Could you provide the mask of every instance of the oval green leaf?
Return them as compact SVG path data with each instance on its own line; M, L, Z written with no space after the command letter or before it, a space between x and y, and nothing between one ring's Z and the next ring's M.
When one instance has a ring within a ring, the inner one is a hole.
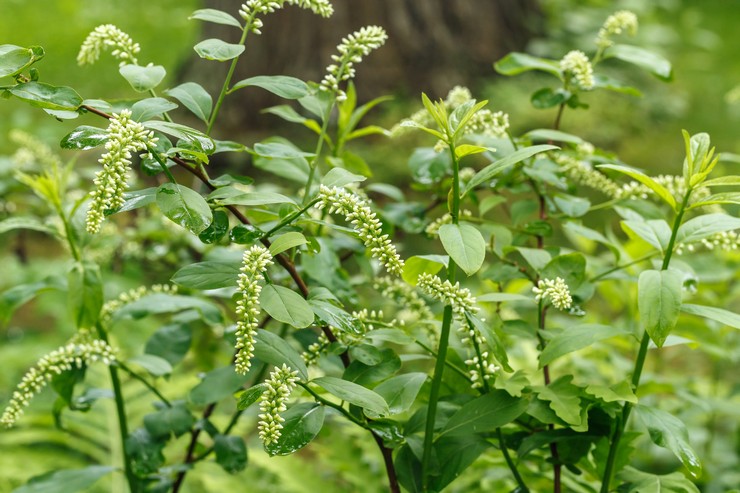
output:
M55 110L67 110L76 111L82 103L82 98L72 88L66 87L59 87L33 81L14 86L8 89L12 95L34 106L46 109Z
M483 263L485 256L486 243L478 229L471 225L467 224L445 224L439 228L439 237L445 250L455 262L469 277L479 270Z
M165 183L158 188L156 197L156 201L158 206L164 215L177 224L187 229L196 235L200 233L208 227L212 220L212 213L210 208L204 198L198 193L191 189L178 184L170 183Z
M374 415L379 416L385 416L389 414L388 404L380 395L373 391L355 383L338 378L326 376L314 379L312 382L320 386L333 395L343 400L367 410Z
M304 328L310 326L314 320L314 314L309 304L302 296L288 288L271 284L264 286L260 294L260 305L263 310L276 320L290 325L296 328Z
M142 66L130 64L120 66L119 72L129 83L134 90L138 92L145 92L155 88L160 84L166 75L166 71L164 67L159 65Z
M306 83L299 79L293 77L276 75L277 76L257 76L242 80L236 83L228 92L232 92L241 88L251 86L259 87L279 96L286 99L298 99L308 94L308 87Z
M84 150L89 150L103 145L108 139L109 135L106 130L90 126L84 125L78 127L62 139L60 145L63 149Z
M270 456L280 455L287 455L293 453L302 448L313 440L322 428L324 422L325 412L325 406L313 403L298 403L280 415L285 420L282 424L281 437L276 441L264 447Z
M194 48L195 52L202 58L209 60L220 61L226 61L237 57L243 53L245 49L244 45L227 43L219 39L212 38L203 41L195 45Z

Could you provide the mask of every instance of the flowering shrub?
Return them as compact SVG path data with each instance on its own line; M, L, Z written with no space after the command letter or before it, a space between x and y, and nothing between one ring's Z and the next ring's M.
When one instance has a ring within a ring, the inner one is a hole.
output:
M637 29L637 16L624 10L609 17L596 38L594 56L576 49L555 60L513 52L494 65L502 75L541 71L560 85L533 93L534 107L556 111L553 127L513 134L509 117L458 86L439 102L422 95L423 108L389 131L360 121L382 98L358 106L353 84L356 65L387 41L383 28L369 25L344 38L319 84L281 75L231 80L249 34L260 35L263 17L289 4L328 18L334 10L328 0L248 0L234 16L214 9L197 10L191 18L231 26L242 31L238 44L210 38L193 47L201 58L229 65L221 91L215 98L194 81L160 91L166 68L139 64L140 46L114 25L97 26L83 43L77 61L92 64L108 49L137 97L132 102L82 98L73 89L41 82L33 65L44 56L41 47L0 46L1 91L71 125L61 147L83 151L104 148L94 181L85 184L74 170L30 137L21 135L17 179L44 199L55 219L47 225L28 215L0 220L0 235L23 228L44 232L64 244L71 258L65 284L72 318L59 317L78 331L70 342L39 360L21 381L0 421L7 427L23 426L22 409L49 381L59 395L54 417L91 408L79 406L88 364L107 365L122 452L119 463L58 472L29 482L34 492L73 477L81 489L119 467L131 492L180 491L202 462L214 458L226 473L239 474L247 465L247 448L262 447L270 456L288 455L325 438L328 429L342 429L343 448L370 442L376 455L353 466L385 469L386 481L355 486L375 490L440 491L446 489L504 491L696 492L704 464L678 414L700 396L660 385L659 366L649 366L670 346L723 340L705 346L714 359L731 360L718 346L736 347L740 316L715 303L712 282L697 272L706 261L735 266L739 220L724 208L740 203L739 176L718 176L719 160L706 134L684 135L685 161L674 166L677 175L651 176L560 127L565 110L587 107L582 99L597 91L636 92L600 70L614 58L669 80L672 67L662 57L636 46L615 43ZM166 245L185 244L166 285L146 286L110 299L111 258L96 242L124 218L147 210L166 219ZM266 111L305 128L317 139L309 151L279 136L248 144L214 139L220 109L234 91L257 87L294 102ZM370 168L347 147L359 137L392 138L399 154L413 131L432 145L407 151L416 194L383 183L365 187ZM208 162L215 153L239 153L244 171L274 174L276 181L212 172ZM157 408L141 417L130 411L121 386L128 381L143 385ZM147 316L170 322L137 343L118 348L125 331ZM649 442L674 454L670 469L652 466L641 450ZM195 329L216 340L210 364L193 357ZM196 127L174 122L180 110L201 121ZM727 410L711 408L710 433ZM172 375L190 376L186 390L166 378ZM646 385L642 374L649 367L655 385ZM71 126L82 116L98 125Z

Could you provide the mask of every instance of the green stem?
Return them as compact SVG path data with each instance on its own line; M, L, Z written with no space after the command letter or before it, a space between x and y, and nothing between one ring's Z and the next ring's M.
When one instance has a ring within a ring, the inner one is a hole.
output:
M226 95L238 62L240 56L236 56L231 62L225 80L210 116L207 127L206 134L210 135L223 102ZM246 22L240 39L238 44L243 45L246 41L248 34L251 29L254 18L252 15Z
M333 101L326 115L322 124L321 131L315 150L313 159L309 162L310 168L309 175L305 187L303 200L304 204L309 200L310 192L313 181L314 180L319 157L322 150L331 114L333 110L335 102Z
M322 404L332 408L338 411L348 419L364 429L368 429L367 428L366 424L356 418L340 405L337 404L323 398L310 388L307 384L302 382L298 382L298 385L305 389L315 400Z
M590 282L596 281L612 273L632 266L643 262L652 258L660 253L656 251L638 258L627 263L616 266L598 274L592 278L591 278Z
M615 429L612 438L605 468L600 493L608 493L613 479L616 456L620 442L625 430L628 419L634 406L634 403L626 402L623 407L621 416L615 424ZM661 267L661 270L667 270L670 264L676 241L678 231L681 225L693 189L689 188L686 193L674 220L671 235ZM649 346L650 336L646 331L642 337L631 380L633 391L637 393Z
M170 401L160 393L158 389L157 389L143 377L132 370L127 366L121 362L119 362L118 365L123 371L127 373L133 378L139 381L149 390L158 397L163 404L168 407L173 407Z
M307 204L299 210L287 216L275 226L262 235L262 238L269 238L272 234L290 223L305 213L307 210L318 202L318 199L314 199Z
M470 383L472 384L469 374L453 363L446 360L445 365L455 372L460 376ZM419 341L415 341L417 345L426 351L434 357L437 358L438 354L435 351Z
M529 490L525 483L516 466L516 465L509 454L505 444L503 433L500 427L496 429L497 436L499 441L499 445L506 462L514 477L518 485L518 493L529 493Z
M154 158L158 163L163 170L169 181L174 184L178 184L177 183L172 173L169 168L156 151L157 150L153 150L147 145L147 150Z

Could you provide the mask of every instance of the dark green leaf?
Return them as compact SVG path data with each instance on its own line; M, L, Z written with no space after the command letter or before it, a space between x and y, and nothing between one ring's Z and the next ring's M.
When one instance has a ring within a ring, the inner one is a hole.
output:
M171 374L173 369L169 361L159 356L152 354L143 354L131 358L125 363L130 364L134 364L144 368L147 372L156 377L167 375Z
M197 117L202 121L207 122L210 116L212 109L212 99L209 93L199 84L192 82L187 82L166 91L166 94L178 100Z
M167 407L153 413L144 416L143 421L146 429L154 438L173 436L177 437L189 431L192 426L195 422L195 419L182 403L173 405L173 407Z
M293 290L280 286L269 284L263 287L259 297L260 307L276 320L290 325L296 328L304 328L310 326L314 320L314 314L311 307L305 299Z
M641 273L638 280L638 309L641 319L641 326L650 336L656 346L661 347L676 324L681 306L683 279L682 273L675 270L646 270Z
M190 348L192 340L192 331L187 324L171 324L159 328L148 340L145 347L145 353L157 356L167 361L172 365L179 363L187 353Z
M223 288L236 286L240 268L240 264L235 262L231 263L215 261L207 261L189 265L182 268L171 278L173 282L187 288L202 290Z
M138 65L128 64L120 67L119 72L129 83L134 90L138 92L145 92L155 88L160 84L166 75L166 71L164 67L159 65L140 66Z
M206 154L211 155L215 150L215 143L209 136L197 130L187 126L165 121L151 120L143 123L145 127L158 131L184 141L194 148L201 151Z
M187 310L196 309L202 316L204 321L212 325L217 324L222 322L222 315L218 306L209 301L190 296L161 293L153 293L143 297L124 306L116 311L113 316L113 321L116 321L127 318L139 319L150 315L168 313L175 313Z
M258 384L248 389L241 393L238 397L237 409L241 411L245 410L255 403L259 399L266 389L266 384Z
M0 294L0 321L7 324L16 309L31 300L41 292L50 289L65 290L67 287L64 277L49 277L41 281L33 283L16 285Z
M362 328L357 319L343 309L336 306L326 301L313 299L308 302L315 315L324 323L345 332L357 334L361 332Z
M133 431L126 439L126 449L132 463L132 468L135 473L141 477L156 471L164 462L164 457L162 451L166 442L154 437L144 428L140 428Z
M559 418L576 428L582 426L581 400L580 395L582 390L571 383L573 375L567 375L557 379L546 386L538 386L533 388L538 394L539 399L545 401L549 401L549 405Z
M392 376L401 368L401 360L397 354L390 348L386 348L377 353L381 360L376 363L367 363L363 362L358 358L350 363L343 375L343 379L364 386L371 386ZM378 417L369 412L368 412L371 417Z
M541 273L541 277L552 279L559 277L565 281L571 292L575 291L583 282L585 278L586 264L586 258L580 253L571 253L555 257L545 266Z
M461 475L483 452L491 446L489 442L477 435L456 435L452 436L443 436L434 443L434 449L439 465L439 469L434 471L434 475L430 479L431 487L431 491L440 491L455 479Z
M466 224L443 224L439 230L439 236L445 250L455 262L469 277L479 270L483 263L485 256L486 243L478 229L472 225Z
M388 403L390 415L402 413L410 409L427 377L426 373L408 373L390 378L373 389Z
M242 80L236 83L228 92L232 92L241 88L251 86L259 87L279 96L286 99L298 99L308 95L308 86L301 80L293 77L276 75L274 76L257 76Z
M169 183L165 183L158 188L156 199L157 204L164 215L174 222L195 234L199 234L208 227L212 220L212 212L206 201L200 194L189 188L178 184Z
M568 91L561 89L554 90L550 88L542 88L531 95L531 102L534 107L538 109L548 109L565 103L573 95Z
M18 488L14 489L12 493L73 493L85 491L102 477L115 470L116 467L95 465L79 469L67 469L50 472L31 478L28 483Z
M227 234L230 226L228 214L222 210L215 210L213 213L213 219L210 225L198 235L199 239L206 244L212 244L217 242Z
M242 437L229 435L223 435L219 434L214 437L214 449L216 457L216 461L223 469L229 473L234 474L245 469L247 464L247 451L246 446Z
M237 57L243 53L245 49L244 45L227 43L219 39L211 38L200 42L194 46L194 50L200 57L208 60L221 61L227 61Z
M680 309L685 313L707 318L737 329L740 329L740 315L717 307L706 306L691 304L682 304Z
M497 161L487 166L476 174L466 185L461 195L464 195L478 186L488 181L508 167L531 157L539 153L559 148L551 145L537 145L517 150Z
M382 397L373 391L362 386L349 381L333 377L326 376L313 379L312 383L320 386L330 393L341 399L365 409L369 412L376 416L382 417L389 414L388 405Z
M72 88L66 87L58 87L47 84L32 81L14 86L8 90L11 94L33 106L53 110L69 110L73 111L77 110L82 103L82 99Z
M613 326L594 324L584 324L564 329L553 337L547 344L545 348L540 355L539 367L541 368L564 355L590 346L596 342L618 336L630 334L624 328Z
M236 373L233 366L226 366L208 372L203 378L190 392L188 398L189 402L197 406L202 406L216 402L230 396L244 385L249 380L250 376Z
M702 468L699 458L690 445L688 439L688 432L684 423L673 415L659 409L641 405L637 405L636 410L641 419L648 429L652 442L673 452L693 477L697 478L701 476Z
M78 328L87 328L94 327L98 320L103 303L103 291L101 274L98 266L91 262L74 262L68 274L68 301L72 316Z
M262 361L273 365L279 367L286 363L293 370L297 370L302 380L308 380L308 371L304 362L299 353L283 339L279 336L265 330L259 329L255 338L255 356Z
M280 438L277 441L265 446L265 450L272 456L279 455L288 455L302 448L313 440L322 428L324 420L325 410L324 406L312 403L300 403L293 406L281 415L284 420Z
M103 145L108 139L108 134L107 130L85 125L78 127L62 139L60 146L65 149L82 150L88 150Z
M524 413L528 406L528 399L513 397L503 390L495 390L476 398L462 406L447 422L439 436L466 435L476 433L492 432L504 425L509 423Z

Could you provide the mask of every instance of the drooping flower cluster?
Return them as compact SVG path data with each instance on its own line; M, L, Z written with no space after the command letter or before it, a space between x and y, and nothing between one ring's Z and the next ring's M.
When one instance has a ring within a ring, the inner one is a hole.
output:
M293 370L284 363L281 368L276 368L271 372L269 377L265 382L265 389L260 398L260 410L258 426L259 436L265 446L267 446L278 441L281 435L282 424L285 420L279 415L287 409L286 403L296 386L298 372Z
M484 387L484 382L490 380L501 368L492 361L488 351L484 351L480 353L480 359L477 355L465 361L472 384L470 385L474 389ZM479 348L485 344L485 340L479 334L472 336L477 338L477 344ZM474 333L471 329L469 332Z
M458 281L454 285L448 280L443 281L435 275L423 273L418 276L417 285L423 292L447 305L451 306L455 317L462 323L466 323L465 312L475 313L479 309L475 306L476 300L472 295L469 289L461 287Z
M98 161L104 168L96 174L94 182L96 188L91 194L92 199L88 211L86 219L86 228L89 233L93 234L98 232L104 219L106 210L117 209L124 204L123 195L128 186L127 181L131 163L132 152L146 150L148 146L154 146L158 139L154 137L154 133L139 123L131 119L131 110L123 110L118 114L113 114L107 129L108 137L105 147L107 151Z
M138 64L136 57L140 50L139 43L134 43L130 36L112 24L105 24L97 27L87 36L82 45L77 57L78 65L91 64L95 63L99 59L101 52L108 48L113 48L111 55L120 60L120 65L131 64Z
M589 162L578 158L574 156L561 153L557 153L554 159L561 167L561 171L571 180L577 184L585 186L599 191L612 198L618 198L622 194L620 185L606 176L605 174L593 168Z
M342 39L341 43L337 47L339 55L332 55L333 63L326 68L327 74L321 82L321 89L336 93L337 102L346 99L346 94L338 85L342 82L355 77L354 65L361 62L363 57L369 55L371 51L375 50L381 47L387 39L387 35L384 29L378 26L371 25L364 27Z
M0 424L8 428L14 425L23 413L25 407L29 405L31 399L37 394L57 375L75 368L80 368L93 362L100 361L107 365L113 364L116 360L116 350L101 340L95 339L84 342L74 341L59 348L44 356L25 374L14 393L8 405L0 419Z
M153 293L176 294L178 290L177 286L173 285L160 284L156 284L149 287L145 286L141 286L122 293L115 299L109 301L104 304L101 310L100 319L105 322L109 320L115 312L124 306L137 300L145 296Z
M535 302L545 301L549 301L558 309L562 311L572 308L572 298L570 294L569 288L565 281L559 276L554 279L543 279L539 280L536 286L532 288L535 295Z
M49 146L34 136L23 131L13 129L9 135L11 140L20 147L14 155L13 159L19 168L34 164L39 164L46 168L62 168L62 163L58 155L53 152Z
M262 289L260 283L264 278L264 273L268 266L272 264L272 256L267 249L260 245L255 245L244 252L237 286L240 298L237 302L236 312L238 319L236 326L236 349L235 368L237 373L246 374L251 366L251 362L254 352L254 340L259 323L258 316L260 312L259 307L259 296Z
M338 213L344 216L354 227L355 231L368 249L373 257L379 260L385 267L388 272L397 275L401 275L403 263L388 235L382 233L382 224L364 200L343 188L337 187L328 188L322 185L318 196L319 201L316 207L320 209L327 208L330 213Z
M316 14L326 18L331 16L334 12L333 7L329 0L248 0L239 8L239 14L247 23L247 27L256 34L261 34L261 29L264 23L256 16L267 14L282 8L285 4L294 5L304 9L308 9Z
M618 35L625 31L634 37L638 28L638 18L632 11L623 10L614 13L608 17L603 25L600 29L597 37L595 41L598 48L603 49L613 45L613 41L610 39L612 35Z
M593 89L594 85L593 70L592 66L586 54L578 50L572 50L563 57L560 62L560 69L568 76L572 76L575 80L580 88L587 90Z

